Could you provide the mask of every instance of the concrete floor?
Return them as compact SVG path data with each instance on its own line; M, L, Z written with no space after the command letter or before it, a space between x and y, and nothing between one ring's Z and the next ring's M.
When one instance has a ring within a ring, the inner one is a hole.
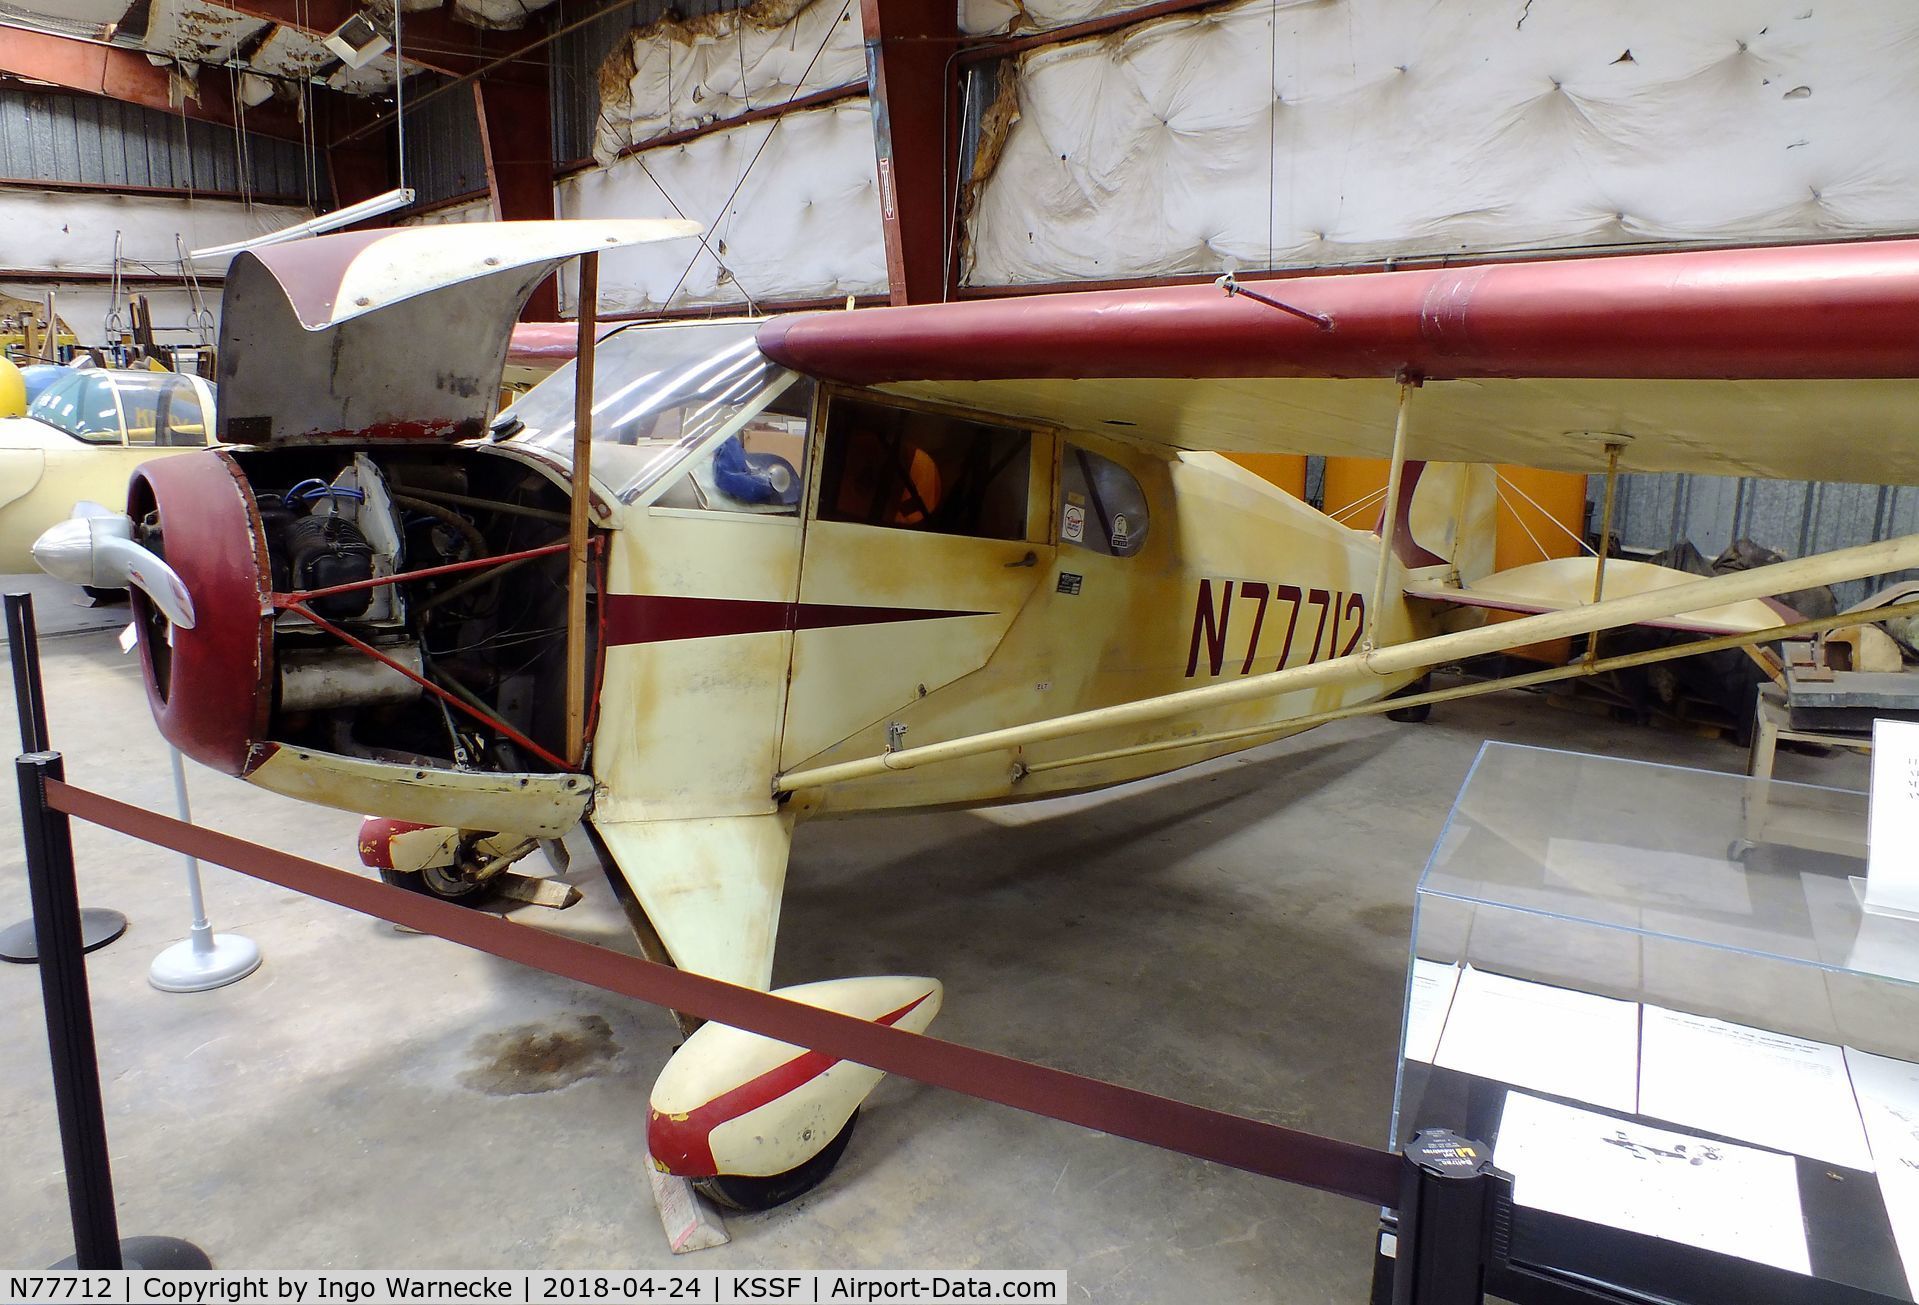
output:
M1348 721L1244 755L1105 794L996 811L899 816L801 827L788 883L777 982L883 972L928 972L948 985L942 1036L1232 1111L1374 1145L1386 1140L1413 884L1481 740L1495 738L1738 770L1745 755L1730 745L1594 720L1519 694L1442 707L1427 726ZM214 924L258 941L267 963L243 983L208 995L164 995L146 985L148 962L189 923L177 858L100 829L75 825L83 900L130 914L130 932L89 962L123 1234L168 1233L198 1241L221 1267L637 1267L670 1261L641 1167L647 1087L677 1039L663 1013L390 927L216 868L206 873ZM1065 1267L1077 1301L1362 1301L1369 1277L1371 1209L902 1081L888 1080L870 1101L845 1160L827 1185L782 1212L730 1219L731 1245L679 1261L688 1268ZM71 1250L37 979L31 967L0 966L0 1156L0 1264L42 1266ZM48 638L43 652L53 737L75 782L164 811L171 802L166 756L145 709L136 664L98 630ZM193 767L194 812L201 823L341 866L354 866L355 817L299 805ZM632 950L622 919L589 855L569 875L587 894L573 910L520 917L597 943ZM0 923L27 913L16 814L9 799L0 820ZM1862 787L1858 760L1782 757L1781 776ZM557 1034L565 1064L525 1052Z

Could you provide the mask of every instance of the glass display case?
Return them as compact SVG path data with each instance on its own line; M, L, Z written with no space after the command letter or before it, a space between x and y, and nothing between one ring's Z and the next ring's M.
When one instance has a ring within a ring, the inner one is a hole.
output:
M1445 1126L1492 1146L1496 1166L1514 1175L1506 1257L1587 1298L1637 1300L1910 1301L1919 1282L1919 922L1863 913L1856 878L1864 874L1867 794L1491 742L1481 751L1418 885L1391 1143L1401 1148L1417 1130Z

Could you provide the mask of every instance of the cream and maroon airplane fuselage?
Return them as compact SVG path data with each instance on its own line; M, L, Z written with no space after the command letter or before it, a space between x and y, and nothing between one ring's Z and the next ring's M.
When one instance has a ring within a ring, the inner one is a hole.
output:
M1012 801L1121 783L1257 744L1392 694L1454 659L1638 622L1740 640L1796 619L1769 595L1919 565L1918 536L1712 579L1575 558L1492 572L1495 462L1571 471L1682 470L1919 484L1919 242L1673 254L1268 281L1263 301L1201 285L618 330L597 339L589 394L571 362L500 414L491 411L519 304L568 257L691 233L688 223L479 223L331 236L240 254L228 274L222 320L220 448L146 464L134 474L126 516L66 523L34 548L46 567L89 583L132 582L151 706L165 736L204 763L284 794L388 818L363 830L362 855L396 880L459 896L585 821L646 945L685 969L765 988L795 823L805 816ZM829 1169L876 1074L842 1062L798 1076L783 1045L710 1027L693 1035L656 1083L648 1137L655 1161L748 1205L786 1199ZM1220 456L1236 451L1392 456L1388 492L1357 528L1332 520ZM808 986L795 998L923 1029L940 1000L932 980L867 979ZM1536 614L1480 627L1481 608Z

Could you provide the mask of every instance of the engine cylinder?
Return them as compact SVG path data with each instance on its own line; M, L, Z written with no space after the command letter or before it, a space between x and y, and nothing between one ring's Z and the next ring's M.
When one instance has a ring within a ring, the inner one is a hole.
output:
M368 657L352 648L287 651L278 656L281 710L300 711L406 703L421 695L420 685L385 664ZM383 646L380 651L416 674L423 674L421 650L417 642Z

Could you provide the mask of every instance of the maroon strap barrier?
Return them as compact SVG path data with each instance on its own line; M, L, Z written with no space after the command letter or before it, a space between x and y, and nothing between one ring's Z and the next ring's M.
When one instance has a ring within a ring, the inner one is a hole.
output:
M1245 1171L1392 1208L1399 1204L1402 1158L1388 1152L1282 1127L840 1014L610 950L438 900L142 809L51 779L45 785L47 805L75 817L329 902L604 990L993 1102Z

